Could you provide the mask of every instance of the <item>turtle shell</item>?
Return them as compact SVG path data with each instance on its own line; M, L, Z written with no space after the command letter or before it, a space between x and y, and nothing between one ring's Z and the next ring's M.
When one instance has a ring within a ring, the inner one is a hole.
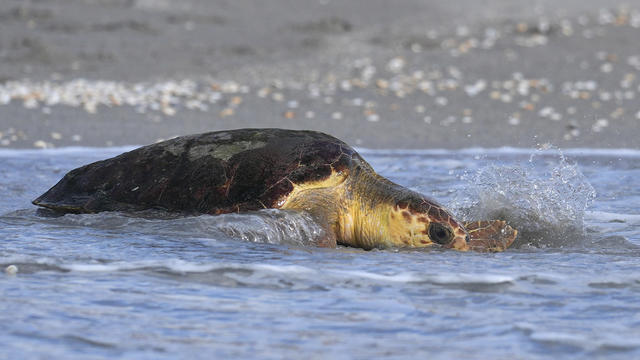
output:
M318 132L275 129L241 129L185 136L139 148L112 158L87 165L71 171L53 187L35 200L34 204L59 211L81 213L107 211L135 211L149 209L161 209L174 212L200 213L215 214L256 210L264 208L277 208L280 200L292 191L293 185L311 181L319 181L331 175L332 171L340 171L350 167L355 159L369 169L368 164L350 147L334 137Z

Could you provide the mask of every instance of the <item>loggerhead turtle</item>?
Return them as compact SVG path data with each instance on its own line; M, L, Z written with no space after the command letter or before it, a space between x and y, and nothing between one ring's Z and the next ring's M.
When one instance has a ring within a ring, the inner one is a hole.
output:
M32 203L58 212L91 213L106 211L137 211L152 209L195 214L217 214L252 211L267 208L306 210L325 230L326 235L318 241L317 246L334 247L339 244L367 249L391 247L415 247L438 246L460 250L501 251L507 248L517 236L517 232L501 220L478 221L462 224L440 205L423 195L396 184L381 176L352 148L336 138L319 132L276 129L241 129L184 136L142 147L109 159L96 162L70 171L54 186Z

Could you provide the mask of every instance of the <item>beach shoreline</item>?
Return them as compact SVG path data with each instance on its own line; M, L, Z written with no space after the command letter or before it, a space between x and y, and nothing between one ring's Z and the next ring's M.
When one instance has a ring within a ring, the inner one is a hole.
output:
M46 148L70 146L115 146L145 144L185 134L246 127L274 127L318 130L334 135L352 145L367 148L402 148L537 147L549 144L562 148L638 148L640 79L640 50L633 45L640 34L640 1L612 4L606 1L528 2L491 1L481 6L469 0L451 4L404 0L391 6L383 1L273 1L267 7L256 1L216 2L193 0L176 4L162 0L24 2L12 0L0 4L3 27L0 49L0 148Z

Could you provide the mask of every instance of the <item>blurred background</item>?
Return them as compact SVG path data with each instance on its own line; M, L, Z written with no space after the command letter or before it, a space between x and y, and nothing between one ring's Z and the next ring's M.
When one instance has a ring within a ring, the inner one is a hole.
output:
M640 255L640 0L392 0L0 0L0 271L0 345L0 359L380 359L640 359L639 263ZM462 220L503 219L520 232L514 246L500 254L401 248L365 251L353 248L317 249L308 245L326 234L306 213L270 209L244 214L188 216L152 212L45 215L29 204L73 168L122 153L124 145L141 145L184 134L243 127L276 127L323 130L354 146L381 176L438 200Z
M638 147L640 44L640 5L638 1L614 2L606 0L528 1L496 0L487 1L353 0L228 0L69 0L47 1L3 0L0 4L0 147L14 148L76 146L104 146L144 144L184 134L243 127L276 127L323 130L361 148L402 148L535 147L549 143L562 147Z

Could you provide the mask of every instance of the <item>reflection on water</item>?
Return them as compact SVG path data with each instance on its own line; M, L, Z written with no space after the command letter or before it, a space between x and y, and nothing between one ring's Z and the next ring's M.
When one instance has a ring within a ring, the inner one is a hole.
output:
M447 151L362 151L363 156L384 176L440 200L464 218L504 217L521 231L517 246L500 254L461 253L456 251L399 249L366 251L351 248L319 249L305 245L323 233L306 215L288 211L267 210L248 214L182 217L154 213L132 214L111 213L53 216L35 210L29 202L52 185L69 169L115 154L123 149L67 149L50 151L0 151L0 213L0 266L16 265L18 273L0 275L0 319L5 323L0 358L137 358L252 358L361 358L394 357L465 358L477 352L490 358L607 357L632 358L640 356L640 307L637 300L640 293L640 212L640 153L632 151L565 151L567 160L556 152L512 149Z

